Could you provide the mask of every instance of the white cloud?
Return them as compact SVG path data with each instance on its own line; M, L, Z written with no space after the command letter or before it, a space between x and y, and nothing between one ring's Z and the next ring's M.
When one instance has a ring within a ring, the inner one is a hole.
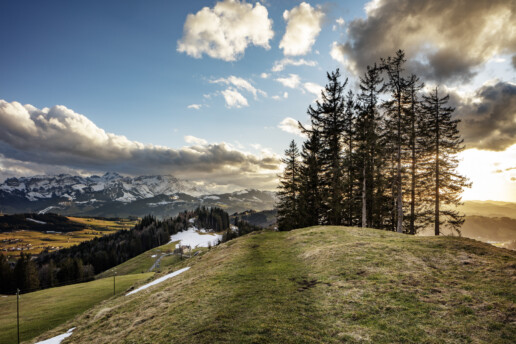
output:
M283 49L284 55L288 55L292 56L299 55L304 55L311 51L311 48L315 42L316 38L320 32L324 14L319 8L313 8L307 3L303 2L298 6L289 11L287 10L283 13L283 17L287 24L286 31L280 43L279 48Z
M304 137L305 136L302 132L299 127L298 121L290 117L287 117L281 121L278 125L278 128L286 132L300 136Z
M185 135L184 138L185 142L196 145L207 145L208 143L207 141L201 138L199 138L189 135Z
M267 73L263 72L264 73L261 73L260 77L264 79L270 78L268 77L271 76Z
M32 171L40 171L47 173L66 170L85 171L113 171L130 174L173 174L178 177L207 180L213 182L239 185L243 187L272 188L281 163L276 155L254 155L235 150L225 143L207 144L204 140L192 137L184 138L198 145L176 149L167 147L145 144L130 140L124 136L105 132L86 117L60 105L50 108L38 109L31 105L22 105L17 102L9 103L0 99L0 175L7 176Z
M275 61L273 68L272 66L272 71L274 72L278 72L284 70L285 67L289 65L298 66L304 65L313 67L317 65L317 62L312 60L306 60L301 58L301 59L296 60L289 58L284 58L284 59L277 61Z
M321 92L324 88L324 87L315 83L310 82L306 82L303 86L306 91L313 94L320 100L321 98Z
M200 104L192 104L187 106L188 109L193 109L198 110L203 106Z
M249 44L260 46L266 49L270 49L269 40L273 38L272 20L268 18L268 10L258 2L254 5L236 0L225 0L217 3L213 8L205 7L195 14L188 14L183 29L183 37L178 41L177 50L195 58L200 58L204 53L211 57L229 61L234 61L240 58Z
M281 96L275 95L271 97L273 100L280 100L283 98L279 97Z
M356 75L358 74L357 67L355 62L347 58L342 48L342 45L338 44L337 42L333 42L331 48L330 52L330 56L335 60L343 65L350 71L354 74Z
M222 96L223 94L226 103L226 107L231 108L238 108L245 107L249 106L248 103L247 99L240 93L236 90L232 88L229 88L223 91L222 92Z
M238 88L238 89L245 90L253 94L253 95L255 99L257 98L257 94L259 94L263 96L267 96L267 93L259 89L256 89L253 85L252 87L251 83L244 79L239 77L234 76L230 76L227 78L221 78L211 81L211 83L217 83L221 84L232 85Z
M283 96L286 100L288 97L288 92L284 92Z
M344 26L345 22L345 20L341 17L335 20L335 22L336 24L333 25L332 30L335 31L340 27Z
M300 84L300 79L299 75L293 74L289 74L291 75L287 78L277 78L276 80L286 87L293 88L297 88Z

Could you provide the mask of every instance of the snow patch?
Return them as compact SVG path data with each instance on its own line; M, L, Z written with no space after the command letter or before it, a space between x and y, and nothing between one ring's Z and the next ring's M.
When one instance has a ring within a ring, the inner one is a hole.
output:
M59 208L55 206L51 206L49 207L48 207L38 212L38 214L44 214L50 210L54 208Z
M48 224L45 222L41 221L30 218L26 218L26 220L36 223L41 224Z
M74 326L73 328L69 329L66 333L59 335L43 341L38 342L35 344L60 344L63 340L72 335L72 333L75 328Z
M129 203L136 200L136 197L124 191L124 195L116 199L116 201L119 201L125 203Z
M191 267L187 267L182 269L181 269L174 272L161 277L136 289L126 294L126 296L136 293L140 291L148 288L152 286L160 283L164 281L180 274L183 272L187 271Z
M180 241L176 246L177 248L181 246L189 246L193 248L199 247L203 247L214 246L222 239L222 235L217 234L213 233L200 234L198 229L195 227L191 227L186 231L178 232L170 237L170 242Z
M215 195L207 195L209 196L205 196L204 199L207 199L218 200L221 198Z
M155 207L157 206L170 204L173 202L163 201L159 201L161 202L151 203L147 203L147 205L151 207Z

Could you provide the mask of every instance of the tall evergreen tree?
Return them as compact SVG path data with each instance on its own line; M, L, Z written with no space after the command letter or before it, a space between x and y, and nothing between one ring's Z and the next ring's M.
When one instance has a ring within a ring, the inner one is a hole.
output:
M321 146L318 132L306 129L300 124L299 124L304 133L308 136L302 147L301 156L300 175L299 202L301 227L318 225L321 217L321 188L319 176L320 172L320 158Z
M404 97L404 102L407 106L404 108L408 122L408 129L409 133L408 144L408 148L410 155L408 164L410 169L409 202L410 207L408 219L408 234L415 235L421 224L416 222L421 218L422 197L421 193L423 187L418 168L419 163L425 158L424 149L424 140L420 140L423 135L422 128L424 125L424 117L422 113L418 94L424 86L416 75L412 75L407 81L407 88Z
M375 65L372 67L368 66L365 75L360 78L359 110L359 115L356 126L357 128L358 154L361 167L361 174L359 179L361 187L361 223L362 227L373 226L373 214L378 213L377 205L382 201L379 198L379 183L380 178L376 172L380 170L383 157L380 140L381 120L378 110L378 96L384 91L385 86L381 77L381 70Z
M328 224L338 225L342 224L343 212L343 191L342 153L343 147L342 138L346 125L344 114L345 106L345 101L343 97L343 92L347 83L347 79L342 83L339 81L340 75L338 68L335 72L327 73L328 82L321 94L322 101L317 100L315 108L310 105L307 111L311 119L313 129L319 132L322 147L321 152L321 176L323 216L323 221Z
M395 57L389 57L386 59L382 59L382 68L387 72L386 89L391 95L391 99L384 103L384 107L389 118L388 122L390 126L389 130L391 134L395 165L395 174L393 177L393 184L395 200L395 207L392 212L395 214L395 230L400 233L403 232L403 173L402 169L403 153L404 147L406 143L406 120L403 109L403 96L406 91L407 83L405 79L402 75L404 62L406 61L404 51L398 50Z
M300 165L299 160L300 154L297 145L293 139L285 153L285 158L281 160L285 165L285 169L282 176L280 176L280 181L278 195L278 202L277 206L278 212L278 229L283 231L298 228L300 218L299 215L298 194L299 190L299 181Z
M433 212L429 213L431 220L434 224L434 232L436 236L441 234L441 224L460 233L460 228L466 217L452 208L460 204L461 194L464 188L470 186L468 180L457 172L458 161L457 154L464 149L463 141L460 136L457 126L460 121L451 118L454 108L446 106L450 96L441 97L437 86L429 96L423 96L423 108L427 117L426 122L426 140L425 145L428 151L434 157L426 164L428 180L433 182L432 194L430 198L433 204Z

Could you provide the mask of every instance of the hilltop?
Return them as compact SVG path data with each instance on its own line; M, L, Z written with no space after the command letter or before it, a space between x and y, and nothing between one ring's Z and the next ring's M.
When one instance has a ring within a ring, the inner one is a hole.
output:
M312 227L288 232L256 232L214 247L206 253L178 263L163 274L187 267L191 269L175 277L131 296L118 296L103 302L39 338L44 339L63 333L73 327L77 328L64 343L101 342L118 343L211 343L215 342L306 343L391 343L395 342L414 343L511 343L516 336L516 252L498 248L466 238L450 237L417 237L370 229L338 227Z

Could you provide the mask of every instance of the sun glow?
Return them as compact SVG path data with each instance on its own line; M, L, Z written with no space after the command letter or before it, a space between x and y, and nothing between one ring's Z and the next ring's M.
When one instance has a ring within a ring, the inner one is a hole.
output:
M469 178L473 185L463 193L463 200L493 200L511 202L516 202L516 144L500 152L472 149L466 150L460 154L461 161L458 168L458 172Z

